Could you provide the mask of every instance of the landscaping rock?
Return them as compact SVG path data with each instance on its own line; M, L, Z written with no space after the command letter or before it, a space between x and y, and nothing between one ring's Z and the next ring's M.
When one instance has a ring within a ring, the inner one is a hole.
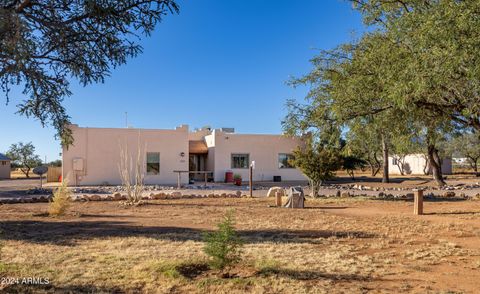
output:
M117 201L123 200L125 198L118 192L113 194L113 199Z
M96 194L89 196L89 200L92 201L98 201L102 200L101 196Z
M444 192L443 196L448 198L455 197L455 192L451 191L447 191L445 192Z
M178 191L174 191L176 192L172 192L171 191L170 196L174 198L178 198L182 197L182 193Z

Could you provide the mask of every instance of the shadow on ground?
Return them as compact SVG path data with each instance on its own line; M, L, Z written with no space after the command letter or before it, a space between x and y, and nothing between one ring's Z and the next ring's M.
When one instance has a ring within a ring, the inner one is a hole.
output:
M461 202L466 201L469 199L465 198L447 197L424 197L422 202ZM412 198L403 199L399 198L383 198L371 197L370 200L379 201L401 202L414 202L414 199Z
M424 213L424 215L473 215L480 214L480 211L454 211L452 212L436 212Z
M130 290L126 291L118 287L99 287L91 285L74 285L56 286L52 284L44 285L34 285L16 284L10 286L2 290L6 291L5 293L44 293L82 293L111 294L134 293L141 293L141 290Z
M259 272L260 275L269 276L273 275L275 276L293 279L298 280L314 280L323 279L339 281L364 281L371 280L371 277L353 274L334 274L324 273L316 271L301 270L283 269L266 269Z
M206 230L194 228L180 227L145 226L136 226L129 222L117 221L70 221L66 222L62 221L43 221L18 220L14 221L6 221L0 222L0 228L3 240L17 240L35 243L48 243L52 244L70 246L81 240L97 239L101 239L113 237L130 237L134 236L151 238L160 240L183 241L193 240L198 241L202 240L202 235ZM320 239L333 238L372 238L376 236L369 233L358 231L338 231L316 230L293 230L261 229L259 230L240 230L239 235L243 238L245 242L253 244L258 243L272 242L281 243L304 243L317 244L323 241Z

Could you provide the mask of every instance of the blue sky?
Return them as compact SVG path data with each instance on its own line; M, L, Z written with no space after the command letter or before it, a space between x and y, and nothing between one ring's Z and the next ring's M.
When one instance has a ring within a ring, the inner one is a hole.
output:
M180 0L180 14L167 16L159 25L151 37L142 39L143 54L114 70L104 83L83 87L72 81L73 95L65 99L65 105L73 123L91 127L125 127L125 111L127 110L130 126L144 128L172 128L181 124L188 124L192 128L209 125L215 128L224 127L234 127L238 133L281 133L281 119L286 115L285 103L288 98L303 100L305 89L292 89L284 83L292 76L299 76L311 70L309 60L321 49L329 49L364 32L360 16L347 1L335 0ZM37 121L16 115L15 105L23 98L16 95L9 105L0 105L0 152L5 152L11 144L20 141L32 141L42 159L46 156L48 161L60 158L60 143L54 139L54 130L50 127L42 128Z

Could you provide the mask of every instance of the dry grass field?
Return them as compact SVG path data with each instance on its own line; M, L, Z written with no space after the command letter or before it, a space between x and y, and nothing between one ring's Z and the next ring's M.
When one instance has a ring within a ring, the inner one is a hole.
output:
M48 285L2 285L3 290L10 293L185 293L327 293L478 293L480 274L480 201L449 201L425 202L425 216L412 216L412 202L371 200L359 198L307 200L307 209L299 210L269 207L274 199L242 199L195 199L150 201L148 205L132 208L122 207L118 202L96 202L74 203L68 215L60 218L49 218L46 213L48 206L44 203L1 205L0 210L3 245L0 268L0 276L4 282L11 278L34 277L49 279ZM242 263L222 272L208 269L203 251L202 232L213 229L217 220L230 208L234 208L237 222L236 226L245 243Z

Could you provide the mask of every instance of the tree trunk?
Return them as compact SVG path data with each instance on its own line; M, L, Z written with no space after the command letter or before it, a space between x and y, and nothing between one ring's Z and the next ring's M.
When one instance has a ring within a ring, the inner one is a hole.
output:
M315 182L317 181L310 180L309 183L310 181L311 192L311 196L312 198L316 198L318 194L319 186L320 188L321 183Z
M384 135L382 133L382 143L383 161L383 174L382 183L389 183L389 171L388 154L389 152L387 143Z
M354 180L355 180L354 174L354 170L347 170L347 172L353 181Z
M425 165L423 170L424 174L424 175L428 175L429 173L429 161L428 154L425 156L424 154L425 160Z
M479 177L477 176L479 176L478 170L478 168L477 161L478 163L478 158L473 158L469 156L467 156L468 160L468 162L470 166L474 172L475 176Z
M30 178L29 174L30 170L30 168L28 167L26 168L20 168L21 171L25 174L26 178Z
M381 165L379 160L378 160L376 152L374 152L373 156L375 163L375 169L372 174L374 176L376 176L380 169Z
M428 146L428 162L429 162L433 177L436 182L438 186L445 186L446 182L444 181L441 169L441 165L440 158L438 154L438 150L436 149L434 145L430 144Z

